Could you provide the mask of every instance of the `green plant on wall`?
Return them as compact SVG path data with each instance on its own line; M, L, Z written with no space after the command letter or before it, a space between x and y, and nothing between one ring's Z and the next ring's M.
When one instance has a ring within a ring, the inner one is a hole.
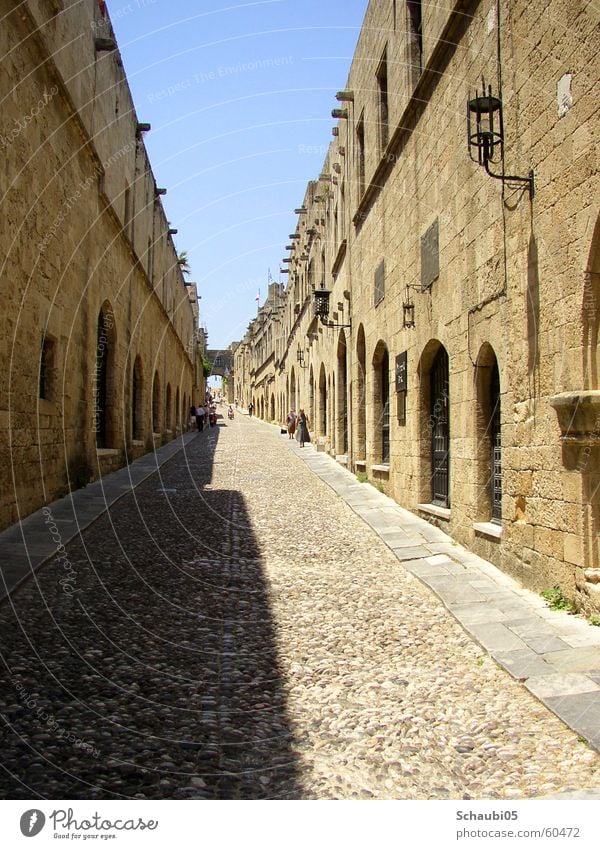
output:
M553 588L547 589L541 592L541 596L546 600L550 609L556 611L574 612L574 608L572 604L569 600L565 599L559 586L554 586Z
M213 363L203 354L203 367L204 375L207 379L211 375L213 367Z

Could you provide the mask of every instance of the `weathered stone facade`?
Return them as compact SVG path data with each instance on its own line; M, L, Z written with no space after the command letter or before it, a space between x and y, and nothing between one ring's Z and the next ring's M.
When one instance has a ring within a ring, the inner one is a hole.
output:
M95 0L72 4L55 0L33 0L17 4L0 2L2 71L0 82L2 105L0 202L4 226L1 233L2 358L4 365L0 380L0 527L5 527L44 504L168 440L187 426L189 405L197 390L194 371L197 322L181 270L142 138L145 128L139 124L105 7Z
M256 413L281 422L290 406L305 406L319 447L332 452L353 471L363 471L401 504L437 523L463 543L536 590L557 585L585 611L600 608L598 535L600 522L600 399L598 337L600 310L600 227L598 194L597 15L591 4L541 0L458 0L449 7L418 2L371 0L344 91L338 93L338 122L321 174L308 186L288 256L289 280L275 318L266 303L235 352L236 395L255 404ZM481 85L482 75L503 102L504 153L490 169L498 174L535 177L533 198L526 182L494 179L468 155L466 105ZM329 295L328 324L314 315L315 294L322 287Z

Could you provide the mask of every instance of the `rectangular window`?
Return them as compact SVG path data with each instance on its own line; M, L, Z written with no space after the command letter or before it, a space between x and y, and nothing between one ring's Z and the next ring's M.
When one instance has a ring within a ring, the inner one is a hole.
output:
M39 399L54 400L54 385L55 363L55 342L45 336L42 342L40 360L39 383Z
M359 203L362 198L365 190L365 139L364 116L362 116L357 126L356 132L357 148L357 160Z
M409 54L408 58L409 70L411 74L411 84L415 85L421 75L423 62L422 12L422 4L421 0L407 0L408 20L408 30L409 34L408 45Z
M375 306L381 302L385 295L385 261L382 260L375 271L374 280L374 304Z
M383 154L389 139L388 108L388 85L387 62L387 48L386 48L379 66L377 73L378 107L378 130L380 154Z

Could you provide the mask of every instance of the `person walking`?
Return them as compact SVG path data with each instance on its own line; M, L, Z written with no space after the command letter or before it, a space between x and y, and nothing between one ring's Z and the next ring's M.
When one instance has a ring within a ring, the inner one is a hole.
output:
M251 417L254 409L254 406L252 402L248 405L248 413L249 417Z
M197 428L198 432L200 432L203 430L205 414L206 412L204 406L201 404L197 406L195 411Z
M286 418L286 425L288 433L288 438L293 440L296 429L297 416L295 412L292 408L288 414Z
M304 411L301 407L297 417L297 433L296 437L302 448L306 442L310 443L311 439L309 431L309 420Z

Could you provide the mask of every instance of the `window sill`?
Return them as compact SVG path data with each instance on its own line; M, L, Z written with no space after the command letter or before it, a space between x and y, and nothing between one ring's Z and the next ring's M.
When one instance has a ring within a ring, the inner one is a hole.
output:
M390 465L388 464L373 464L371 467L371 471L381 473L379 474L385 475L389 477Z
M418 510L437 517L444 520L449 521L451 517L451 510L448 508L444 508L437 505L421 503L417 505Z
M105 458L119 455L119 450L111 448L97 448L96 451L97 457L101 458Z
M493 539L500 539L502 534L502 526L493 522L479 522L473 524L474 533Z
M356 469L362 470L366 470L366 460L360 459L362 460L355 460L355 465Z

